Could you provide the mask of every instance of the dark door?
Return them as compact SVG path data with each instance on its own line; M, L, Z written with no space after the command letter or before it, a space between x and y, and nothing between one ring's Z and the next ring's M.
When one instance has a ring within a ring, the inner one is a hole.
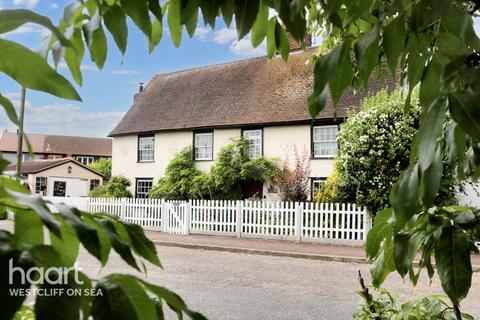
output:
M53 190L53 196L60 197L65 197L66 186L66 182L64 181L54 181Z
M262 199L263 195L263 184L262 182L252 181L247 181L242 184L242 189L243 199L256 198Z

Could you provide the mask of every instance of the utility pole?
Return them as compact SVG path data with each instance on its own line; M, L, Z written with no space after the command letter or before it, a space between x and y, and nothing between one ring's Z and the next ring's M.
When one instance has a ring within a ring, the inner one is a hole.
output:
M23 148L24 126L24 120L25 106L26 92L26 88L22 87L21 95L20 108L19 123L19 127L17 135L17 153L16 172L17 176L21 176L21 170L23 155Z

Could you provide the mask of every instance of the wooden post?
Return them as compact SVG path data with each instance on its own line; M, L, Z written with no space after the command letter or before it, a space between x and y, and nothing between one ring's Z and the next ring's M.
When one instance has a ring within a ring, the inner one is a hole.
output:
M297 202L295 208L295 232L296 240L297 242L301 242L302 238L303 220L303 209L302 204Z
M122 197L121 202L120 214L120 218L123 222L125 220L126 208L126 200L127 199L123 198Z
M162 199L161 202L161 229L163 232L167 232L167 224L168 226L167 217L168 213L167 212L166 203L164 199Z
M185 212L185 224L184 228L185 232L185 235L189 235L190 231L191 213L192 212L191 208L192 208L191 204L191 200L190 200L186 203Z
M240 201L237 202L236 213L236 232L237 238L241 238L242 229L243 213L243 203Z
M363 222L363 241L366 241L367 235L371 227L371 219L365 207L362 208Z

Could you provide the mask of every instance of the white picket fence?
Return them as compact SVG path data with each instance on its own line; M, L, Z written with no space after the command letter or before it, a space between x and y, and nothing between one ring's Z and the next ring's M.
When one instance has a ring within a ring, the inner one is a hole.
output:
M288 202L241 201L198 200L180 201L168 201L157 199L126 199L104 198L66 198L44 197L52 203L65 203L87 212L104 212L115 215L125 221L138 224L147 230L161 231L174 234L199 234L291 240L310 242L323 242L350 245L360 245L364 243L367 233L371 226L371 219L365 209L354 204L327 204Z

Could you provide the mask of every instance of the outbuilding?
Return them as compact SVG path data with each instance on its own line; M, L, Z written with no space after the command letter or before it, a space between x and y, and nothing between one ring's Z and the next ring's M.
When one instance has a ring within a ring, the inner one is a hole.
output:
M63 159L39 160L23 162L21 173L32 192L46 196L69 197L86 197L90 191L97 186L103 184L103 175L87 166L71 158L65 158ZM11 174L15 173L15 165L9 165L5 171Z

